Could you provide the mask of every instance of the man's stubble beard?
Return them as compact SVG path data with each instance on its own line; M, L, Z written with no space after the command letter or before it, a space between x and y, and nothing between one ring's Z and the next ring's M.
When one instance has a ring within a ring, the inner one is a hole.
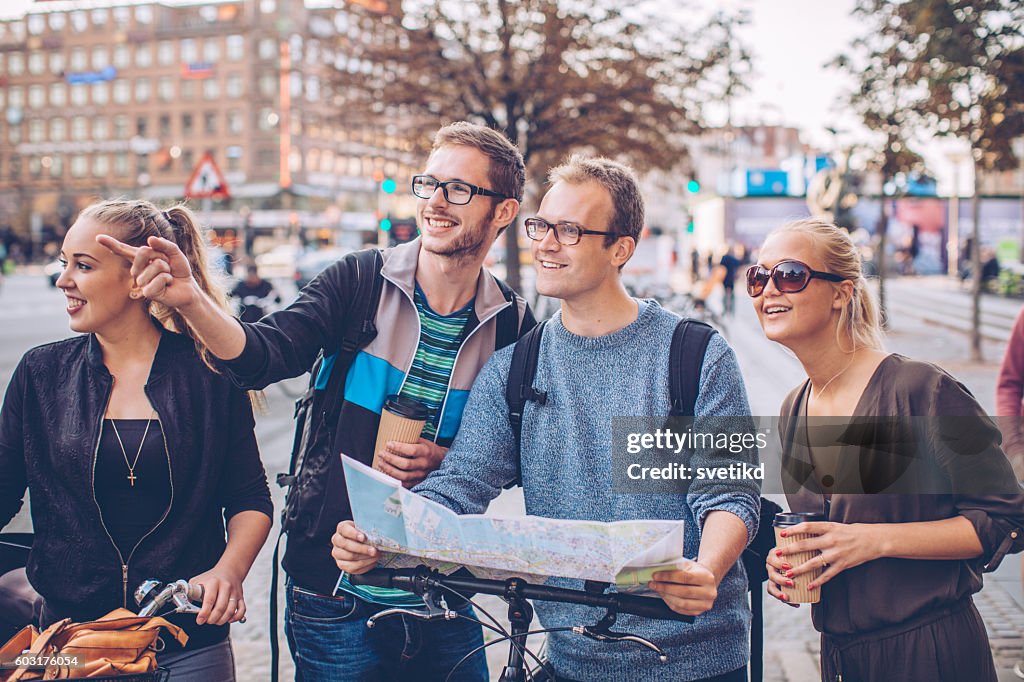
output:
M464 229L457 239L438 248L429 247L424 240L423 248L432 254L452 260L461 265L469 261L477 260L481 253L485 253L492 244L494 240L488 240L484 226L489 226L493 220L497 207L496 203L486 216L479 221L473 229Z

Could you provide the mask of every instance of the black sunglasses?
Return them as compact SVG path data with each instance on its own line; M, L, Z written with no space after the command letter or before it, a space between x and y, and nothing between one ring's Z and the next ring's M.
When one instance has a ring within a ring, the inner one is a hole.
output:
M805 263L795 260L782 260L769 270L759 265L753 265L746 272L747 293L753 298L760 297L770 278L780 293L797 293L805 289L813 278L821 279L832 282L840 282L846 279L836 274L813 270Z

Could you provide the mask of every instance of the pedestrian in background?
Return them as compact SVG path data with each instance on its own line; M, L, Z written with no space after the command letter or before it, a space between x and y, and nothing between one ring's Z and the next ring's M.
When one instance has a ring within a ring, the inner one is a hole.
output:
M766 336L795 352L809 378L789 394L782 407L779 429L782 438L784 471L804 473L796 479L800 487L786 495L793 511L824 513L827 521L798 524L787 533L814 535L770 554L768 593L786 603L793 578L820 569L809 588L821 590L821 601L812 607L812 623L821 633L821 679L926 681L965 680L995 682L996 675L985 626L970 596L982 588L982 572L993 570L1007 552L1024 550L1024 492L1013 484L988 492L970 484L980 478L1006 483L1013 471L999 447L999 433L966 388L939 367L882 351L878 307L863 276L861 258L848 234L831 223L809 219L786 225L768 237L755 264L747 271L747 288ZM900 443L900 454L917 446L924 466L948 494L878 494L875 483L901 464L872 443ZM872 419L885 416L869 445L823 438L805 420L819 417L873 424ZM970 456L946 456L959 428L969 422L986 447ZM914 418L930 417L923 444L902 440ZM800 565L791 564L793 554L810 551L816 556Z
M221 682L235 679L228 624L243 619L246 611L242 583L270 530L272 504L255 437L252 409L248 395L209 367L209 353L177 313L150 300L162 284L140 289L124 260L96 242L99 234L113 234L128 244L142 244L155 235L179 245L205 292L224 306L224 296L209 277L201 232L192 213L182 206L162 211L145 201L106 201L87 207L67 233L60 256L65 268L56 284L66 296L71 329L81 335L28 350L14 370L0 414L0 528L15 518L29 489L35 540L28 559L27 576L42 599L41 629L63 618L91 621L117 608L131 608L134 588L146 579L169 581L184 578L205 588L202 612L168 617L190 636L184 651L172 645L157 653L157 663L171 671L171 680Z

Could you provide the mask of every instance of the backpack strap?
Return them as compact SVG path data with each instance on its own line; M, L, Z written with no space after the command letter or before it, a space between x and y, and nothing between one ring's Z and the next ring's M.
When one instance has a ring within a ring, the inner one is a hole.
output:
M516 479L509 486L522 485L521 447L522 418L526 403L534 400L542 405L546 403L547 392L539 391L532 385L536 375L540 345L546 321L542 321L523 335L515 345L512 357L506 387L506 400L509 410L508 416L514 435L516 470Z
M677 323L671 343L669 376L671 405L670 416L694 416L696 402L700 387L700 379L705 353L711 339L717 332L708 324L689 318L684 318Z
M495 341L494 351L515 343L519 336L520 322L518 312L518 298L514 290L500 279L491 275L509 305L499 312L496 318Z

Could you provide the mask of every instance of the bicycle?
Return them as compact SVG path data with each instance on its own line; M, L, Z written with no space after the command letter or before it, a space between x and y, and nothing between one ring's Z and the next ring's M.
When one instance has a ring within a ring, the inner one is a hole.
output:
M527 636L555 632L571 632L603 643L632 642L648 649L664 664L669 659L664 651L654 643L638 635L610 630L620 612L643 617L692 623L695 618L672 611L662 599L607 591L610 584L586 580L583 590L536 585L519 578L503 580L479 579L469 575L446 575L422 565L411 569L393 569L379 568L361 575L348 575L349 580L355 584L406 590L423 597L424 607L394 607L380 611L367 619L367 627L373 628L380 619L393 616L406 616L426 621L468 618L501 636L469 652L449 671L448 680L461 665L487 647L506 641L510 644L508 658L499 682L543 682L553 680L555 675L549 664L525 645ZM606 612L596 624L534 630L528 629L534 616L530 600L577 604L605 608ZM471 598L477 593L498 596L507 603L511 632L507 631L495 618ZM445 599L446 594L465 600L490 619L493 625L463 615L449 608ZM537 664L533 667L528 666L527 655Z
M200 612L205 593L204 585L198 584L192 584L184 580L179 580L168 583L153 579L149 579L142 582L136 589L134 593L135 602L140 608L138 615L146 617L163 616L173 613L191 613L196 614ZM170 601L174 607L162 613L157 612ZM237 622L246 623L244 617Z

